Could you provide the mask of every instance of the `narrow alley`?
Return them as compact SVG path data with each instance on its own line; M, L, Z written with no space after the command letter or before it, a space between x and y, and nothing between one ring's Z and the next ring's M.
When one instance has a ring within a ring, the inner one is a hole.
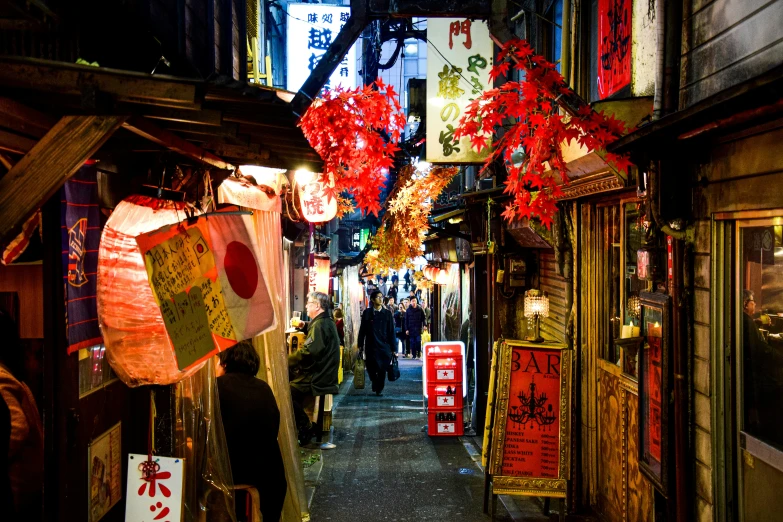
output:
M429 437L423 428L427 422L422 400L421 361L400 359L401 379L387 385L379 398L368 387L363 390L354 390L351 378L345 383L335 401L333 416L335 450L323 451L323 467L316 484L310 510L312 522L338 520L346 522L391 521L473 521L490 520L489 516L482 513L484 475L480 467L479 439L472 437ZM541 514L541 506L532 500L501 498L495 520L500 521L524 520L530 522L543 522L550 519Z

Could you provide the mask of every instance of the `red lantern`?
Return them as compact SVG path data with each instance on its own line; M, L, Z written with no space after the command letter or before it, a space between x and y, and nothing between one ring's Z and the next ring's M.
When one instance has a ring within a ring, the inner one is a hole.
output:
M325 256L314 256L314 266L310 268L311 274L315 275L311 279L311 292L312 290L328 294L329 288L330 262L330 258Z
M135 239L137 235L155 230L165 225L176 223L185 218L185 204L143 196L133 195L121 202L110 216L103 230L98 256L97 308L109 363L122 381L129 386L137 386L147 384L171 384L198 370L204 363L197 365L186 372L179 371L175 354L164 325L160 310L153 296L143 258Z

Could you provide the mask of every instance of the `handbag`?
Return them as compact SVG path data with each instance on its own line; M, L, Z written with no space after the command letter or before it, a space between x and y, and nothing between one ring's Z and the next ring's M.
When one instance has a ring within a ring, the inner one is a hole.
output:
M353 371L354 376L353 383L354 389L361 390L365 388L365 362L363 358L363 352L359 352L357 355L357 358L354 364Z
M396 354L392 353L392 359L391 363L387 369L387 377L390 382L395 381L400 378L400 371L398 362Z

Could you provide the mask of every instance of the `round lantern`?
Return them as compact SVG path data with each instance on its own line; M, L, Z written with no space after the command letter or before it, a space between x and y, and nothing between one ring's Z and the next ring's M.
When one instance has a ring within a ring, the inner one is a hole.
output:
M203 364L196 365L185 372L179 370L174 350L166 331L160 309L153 296L143 258L135 239L139 235L186 219L184 203L134 195L122 201L111 214L103 230L98 255L97 308L108 360L118 377L128 386L151 384L172 384L200 369Z
M328 197L325 190L326 184L320 181L320 174L313 173L305 170L298 170L295 175L295 179L298 189L302 213L306 220L312 223L319 223L329 221L336 216L338 207L336 197ZM332 180L329 186L335 186Z

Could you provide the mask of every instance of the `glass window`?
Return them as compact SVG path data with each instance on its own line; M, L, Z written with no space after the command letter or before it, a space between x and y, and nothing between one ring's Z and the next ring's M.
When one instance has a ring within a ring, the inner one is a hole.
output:
M407 76L414 76L414 77L418 75L418 60L414 59L407 59L407 57L404 61L404 74Z
M741 308L740 347L742 374L742 409L743 431L783 450L783 417L780 413L780 399L783 393L783 226L771 224L767 226L741 227L738 245L740 268L740 293L738 301Z
M409 39L404 42L404 51L406 57L418 57L418 40L414 39Z
M600 235L597 254L599 273L599 280L597 302L599 318L599 325L598 338L601 357L613 363L619 364L619 352L613 343L614 339L619 337L621 316L620 303L621 273L621 261L620 204L598 208L598 217L597 230Z
M116 379L116 376L110 366L105 356L105 346L102 344L93 346L89 348L79 350L79 395L83 396L102 387Z
M638 278L637 269L637 252L643 246L644 230L642 226L641 207L640 202L625 202L624 207L625 242L624 253L625 257L624 282L624 287L623 325L639 326L640 313L639 298L639 292L646 288L646 284Z

